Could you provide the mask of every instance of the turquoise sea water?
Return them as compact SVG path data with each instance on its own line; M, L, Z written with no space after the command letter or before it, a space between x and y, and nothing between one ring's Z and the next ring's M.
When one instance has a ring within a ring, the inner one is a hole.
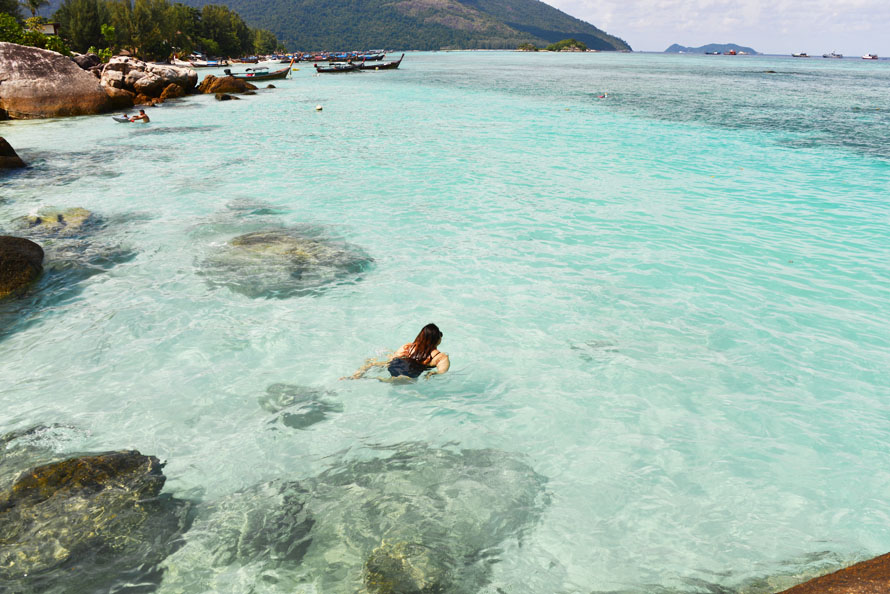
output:
M167 492L205 502L272 479L312 477L346 458L362 460L381 455L373 446L415 442L450 448L493 448L519 454L546 480L547 504L523 536L502 542L485 592L549 593L630 592L770 592L812 573L890 551L890 463L890 330L890 64L845 60L604 54L567 55L487 53L408 54L398 71L317 77L306 66L275 89L224 104L204 95L152 109L150 125L119 125L106 116L2 124L0 132L32 167L1 179L0 229L12 230L14 219L46 207L86 207L108 221L90 240L92 274L44 276L39 298L0 307L0 432L56 422L71 427L54 445L61 453L131 448L166 459ZM208 282L207 259L234 236L271 225L303 226L360 247L374 263L352 281L286 299L251 297ZM337 380L371 357L408 341L430 320L440 325L453 368L447 375L407 386ZM306 428L288 427L257 402L275 382L323 389L340 408ZM311 592L311 583L268 582L258 568L230 569L217 591Z

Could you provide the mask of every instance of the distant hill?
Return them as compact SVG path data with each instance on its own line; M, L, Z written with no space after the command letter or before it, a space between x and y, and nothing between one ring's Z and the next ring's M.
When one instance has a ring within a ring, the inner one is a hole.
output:
M737 52L745 52L749 54L758 54L758 52L752 48L733 44L709 44L699 47L689 47L673 44L663 52L666 53L695 53L702 54L712 52L719 52L724 53L734 49Z
M461 49L514 49L524 43L532 43L540 47L568 38L584 42L591 50L630 50L626 42L538 0L205 0L180 0L197 8L209 3L224 4L240 14L249 25L270 30L291 50L415 49L420 50Z

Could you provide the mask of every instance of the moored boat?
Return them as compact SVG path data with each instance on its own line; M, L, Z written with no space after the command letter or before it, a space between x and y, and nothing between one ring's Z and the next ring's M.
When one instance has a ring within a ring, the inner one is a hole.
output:
M295 60L292 58L288 66L279 70L271 71L266 67L249 68L243 73L232 73L229 68L223 71L227 76L231 76L238 79L253 81L258 80L274 80L283 79L287 77Z
M831 53L823 54L823 58L843 59L843 54L835 53L837 52L832 51Z
M867 54L862 56L862 59L869 60L878 60L878 55L876 54Z
M362 70L378 70L397 69L405 55L404 52L397 61L388 62L379 64L367 64L363 62L357 66Z
M792 57L801 58L807 58L810 56L805 52L801 52L799 53L792 53Z
M360 71L361 69L358 65L350 63L337 63L331 62L328 66L324 67L315 64L316 73L339 73Z

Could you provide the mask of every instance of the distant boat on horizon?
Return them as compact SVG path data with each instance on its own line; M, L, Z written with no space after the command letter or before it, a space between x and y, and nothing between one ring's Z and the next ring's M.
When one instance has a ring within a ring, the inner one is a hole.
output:
M799 58L807 58L810 56L805 52L801 52L799 53L792 53L792 57Z
M862 59L869 60L878 60L878 55L876 54L867 54L862 56Z
M823 54L822 58L828 58L841 59L843 58L843 54L836 53L835 51L830 52L832 53Z

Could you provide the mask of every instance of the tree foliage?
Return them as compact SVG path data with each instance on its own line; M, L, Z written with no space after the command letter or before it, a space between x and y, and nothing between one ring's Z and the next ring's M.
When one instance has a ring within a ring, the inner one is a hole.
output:
M582 42L572 39L564 39L560 41L547 46L545 49L556 52L559 51L587 51L587 46Z
M168 0L64 0L53 17L60 23L61 33L76 51L85 51L89 48L117 51L124 49L134 55L150 60L167 59L173 54L185 56L194 51L201 51L213 56L236 56L272 51L279 43L272 32L250 28L239 15L225 6L207 5L200 10L180 3L172 3Z

